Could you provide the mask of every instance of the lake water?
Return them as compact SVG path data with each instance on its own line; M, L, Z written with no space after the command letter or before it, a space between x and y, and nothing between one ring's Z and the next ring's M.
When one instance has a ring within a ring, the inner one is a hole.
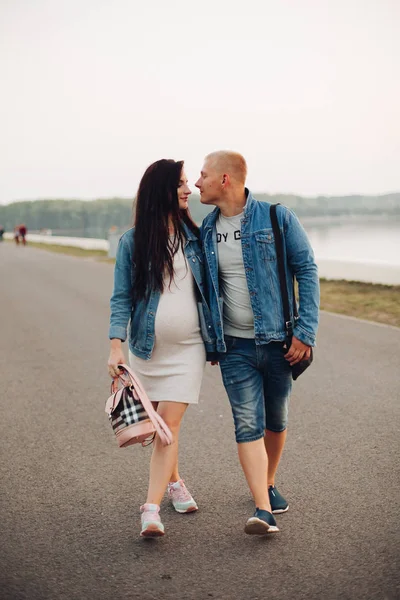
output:
M342 217L334 219L302 219L302 223L306 230L314 250L319 269L320 276L332 279L344 279L396 285L400 284L400 217L392 218L385 217L379 218Z
M396 285L400 285L400 215L392 218L386 217L357 217L348 216L323 218L319 217L311 218L302 218L301 221L307 232L314 250L319 269L320 277L331 279L342 279ZM60 232L53 231L53 235L66 235L72 237L85 237L104 238L104 231L95 229L85 232L68 230Z

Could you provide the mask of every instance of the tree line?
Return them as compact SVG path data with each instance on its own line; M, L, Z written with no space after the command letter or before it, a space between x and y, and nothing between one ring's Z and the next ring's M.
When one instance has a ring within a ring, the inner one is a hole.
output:
M110 228L114 226L121 230L129 228L133 222L133 199L111 198L88 201L56 199L14 202L0 207L0 224L8 231L12 231L16 224L25 223L31 232L49 228L55 233L79 236L106 237ZM254 195L260 200L274 203L279 202L293 209L299 217L337 216L344 215L400 215L400 192L378 196L347 196L335 197L321 196L313 198L292 195L259 193ZM192 195L190 202L190 210L195 221L200 224L204 217L212 208L201 204L197 195Z

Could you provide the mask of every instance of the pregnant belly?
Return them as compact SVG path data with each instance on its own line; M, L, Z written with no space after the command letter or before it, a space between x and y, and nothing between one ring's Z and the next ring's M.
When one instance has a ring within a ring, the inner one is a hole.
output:
M196 341L201 341L198 312L194 298L187 302L182 303L177 301L177 295L165 293L161 296L156 315L155 324L155 330L156 342L169 343L190 343Z

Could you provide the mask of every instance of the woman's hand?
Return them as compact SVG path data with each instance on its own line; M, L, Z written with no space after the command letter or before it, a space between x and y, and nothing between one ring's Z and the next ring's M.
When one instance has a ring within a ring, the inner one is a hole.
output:
M113 339L111 342L111 347L109 356L108 361L108 372L111 378L116 379L120 374L121 373L118 367L121 364L126 364L125 356L122 350L121 344L121 340Z

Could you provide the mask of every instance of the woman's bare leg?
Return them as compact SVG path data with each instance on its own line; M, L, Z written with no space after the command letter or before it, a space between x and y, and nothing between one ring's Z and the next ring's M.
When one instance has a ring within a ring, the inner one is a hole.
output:
M159 505L160 504L168 484L175 475L179 475L177 468L178 462L178 443L179 431L182 419L188 405L186 403L170 402L159 402L158 412L171 430L174 440L172 444L168 446L163 446L159 438L156 434L150 465L150 472L148 492L146 502Z

